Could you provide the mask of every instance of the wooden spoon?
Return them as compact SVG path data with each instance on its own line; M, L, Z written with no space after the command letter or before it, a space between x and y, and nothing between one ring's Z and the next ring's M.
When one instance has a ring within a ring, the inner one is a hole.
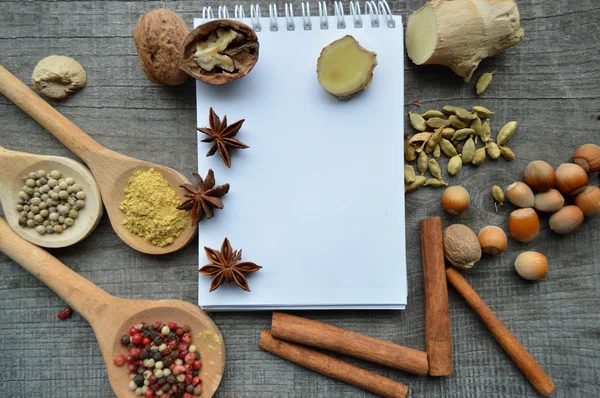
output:
M163 254L173 252L187 245L194 236L197 230L196 226L189 225L177 239L171 244L162 248L154 245L148 241L128 231L122 224L126 216L119 208L119 204L124 198L124 190L129 178L135 170L146 170L153 168L164 177L183 200L184 190L178 186L182 184L190 184L189 180L178 172L167 167L143 161L123 155L103 147L37 95L16 77L0 65L0 92L8 98L46 129L88 165L98 184L101 195L112 225L115 231L124 242L136 250L149 254Z
M151 324L157 320L190 326L194 343L200 352L203 366L200 372L203 382L203 398L212 398L220 383L224 369L225 359L225 349L221 333L209 317L195 305L180 300L133 300L114 297L67 267L48 253L19 237L9 226L4 219L0 217L0 251L15 261L49 287L88 321L94 331L105 362L111 387L117 396L134 398L135 394L129 390L129 373L125 367L118 367L113 364L113 358L120 353L126 354L127 350L120 343L120 336L128 334L129 327L144 322Z
M74 244L87 237L97 226L103 213L102 202L98 188L92 175L88 169L80 163L64 157L35 155L21 152L10 151L0 146L0 202L3 206L5 216L13 229L23 238L39 246L51 248L65 247ZM40 235L34 228L22 227L18 222L20 216L16 209L18 197L18 192L22 190L23 184L22 177L41 169L46 171L59 170L63 176L73 178L77 184L81 185L86 196L84 208L79 210L79 214L73 225L59 234L50 234Z

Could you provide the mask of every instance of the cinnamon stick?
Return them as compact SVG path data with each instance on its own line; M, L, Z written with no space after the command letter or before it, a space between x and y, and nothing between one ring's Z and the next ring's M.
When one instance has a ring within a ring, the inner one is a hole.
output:
M395 398L405 398L407 394L408 390L407 386L384 377L349 364L337 359L297 344L281 340L274 338L268 330L261 332L259 347L264 350L272 353L283 358L314 371L384 397Z
M440 217L421 220L420 224L424 285L425 319L425 335L426 349L429 365L429 376L449 376L452 372L452 348L447 290L441 221Z
M351 356L371 362L420 375L426 375L428 370L427 354L421 351L374 338L369 336L320 322L282 313L273 312L271 333L276 338L324 349Z
M476 313L505 351L527 378L536 390L542 395L549 395L555 388L554 384L534 359L515 337L495 315L460 273L457 269L450 268L446 270L447 279Z

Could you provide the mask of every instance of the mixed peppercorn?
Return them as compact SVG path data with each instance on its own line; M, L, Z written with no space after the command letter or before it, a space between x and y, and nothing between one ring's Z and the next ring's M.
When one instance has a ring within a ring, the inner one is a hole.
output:
M130 380L129 388L138 396L149 398L159 397L164 398L190 398L199 397L202 393L202 381L199 375L202 365L200 354L192 343L192 337L190 327L186 325L180 326L173 322L163 323L156 321L152 325L140 324L131 327L128 334L121 337L121 345L128 348L128 354L118 354L113 360L114 364L119 367L127 364L127 368L130 374Z

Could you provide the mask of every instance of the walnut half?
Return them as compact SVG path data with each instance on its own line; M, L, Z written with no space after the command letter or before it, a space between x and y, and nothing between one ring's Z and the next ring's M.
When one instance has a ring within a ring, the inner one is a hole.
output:
M218 85L241 78L250 72L258 60L259 48L258 38L253 30L243 23L231 20L214 20L199 26L188 35L183 44L183 50L179 68L194 78L206 83Z

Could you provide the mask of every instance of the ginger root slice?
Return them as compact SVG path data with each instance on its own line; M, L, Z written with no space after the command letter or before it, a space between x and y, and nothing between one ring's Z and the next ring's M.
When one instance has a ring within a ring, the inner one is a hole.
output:
M359 91L366 89L371 83L373 76L373 70L377 64L376 53L364 49L352 36L348 35L331 43L322 50L318 59L317 68L318 81L324 89L341 100L347 100Z
M493 56L518 43L524 38L524 32L520 25L520 18L517 5L514 0L432 0L408 17L406 33L406 47L408 55L415 64L436 64L448 66L466 81L469 81L480 62L487 57Z

